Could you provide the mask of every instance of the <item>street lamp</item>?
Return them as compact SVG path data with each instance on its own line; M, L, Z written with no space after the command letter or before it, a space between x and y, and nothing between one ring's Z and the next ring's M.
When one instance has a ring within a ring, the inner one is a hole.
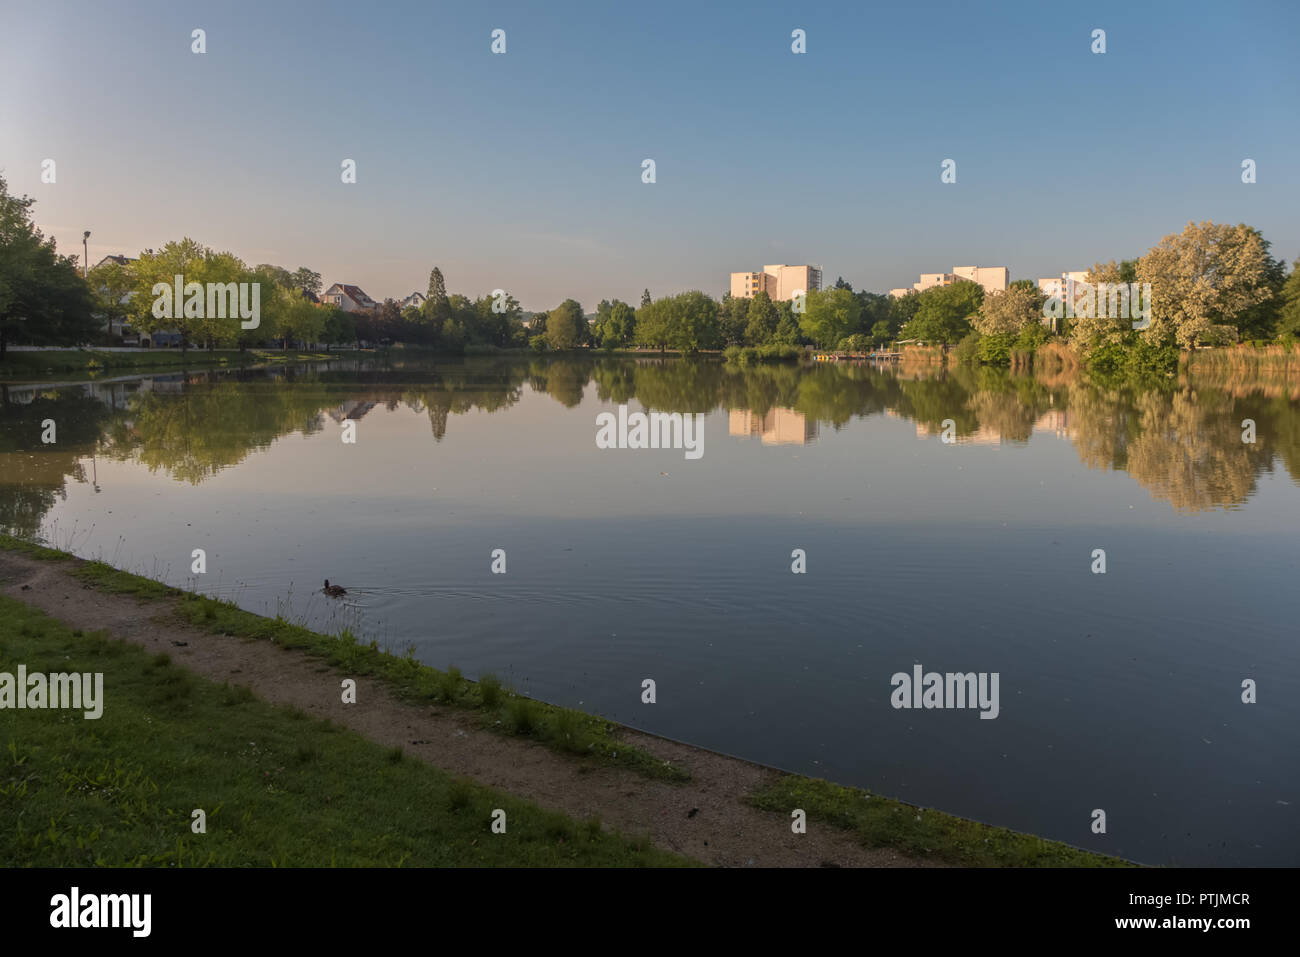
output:
M88 239L91 234L89 230L85 230L83 234L83 250L84 254L83 265L83 278L88 278Z

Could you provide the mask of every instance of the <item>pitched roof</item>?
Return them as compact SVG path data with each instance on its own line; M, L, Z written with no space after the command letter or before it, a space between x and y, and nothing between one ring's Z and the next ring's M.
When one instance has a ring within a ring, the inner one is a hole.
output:
M350 298L360 304L374 303L374 300L361 290L358 286L344 283L335 283L325 292L330 293L336 290L340 290Z

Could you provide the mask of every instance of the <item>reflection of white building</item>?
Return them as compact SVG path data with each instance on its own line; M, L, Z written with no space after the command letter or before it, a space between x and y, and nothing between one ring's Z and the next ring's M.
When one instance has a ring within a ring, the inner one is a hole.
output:
M967 434L953 434L957 444L989 445L1001 445L1004 441L1000 432L988 426L981 426L975 432ZM916 422L916 434L918 439L927 439L933 436L942 436L942 429L931 430L926 424L921 422Z
M819 433L816 420L810 420L802 413L786 408L770 409L763 417L744 409L732 409L729 413L729 435L741 437L758 437L763 445L792 444L804 445L815 439Z
M1049 432L1062 439L1073 439L1077 433L1077 429L1073 424L1067 409L1050 409L1036 420L1033 427L1034 432Z

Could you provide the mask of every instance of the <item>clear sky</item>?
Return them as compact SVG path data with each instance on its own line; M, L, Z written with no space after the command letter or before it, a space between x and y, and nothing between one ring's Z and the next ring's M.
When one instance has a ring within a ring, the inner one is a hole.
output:
M254 263L306 266L382 298L425 289L431 265L441 266L451 291L473 296L504 287L531 310L574 296L591 312L599 299L702 289L720 297L729 273L773 263L821 263L827 274L879 292L958 265L1006 265L1014 278L1037 278L1137 254L1193 219L1256 225L1288 262L1300 255L1300 2L861 3L485 2L77 2L4 0L0 20L0 166L13 191L37 197L36 222L67 252L80 252L82 229L91 229L90 262L188 236ZM357 161L357 184L340 182L343 159ZM490 33L506 30L507 53L492 55ZM194 28L206 29L207 53L190 52ZM791 53L793 29L806 30L807 54ZM1241 184L1244 158L1256 160L1258 182ZM941 162L957 162L957 183L940 183ZM57 162L57 183L40 182L45 158ZM1106 53L1090 52L1094 28L1106 30ZM656 161L657 183L640 181L644 158Z

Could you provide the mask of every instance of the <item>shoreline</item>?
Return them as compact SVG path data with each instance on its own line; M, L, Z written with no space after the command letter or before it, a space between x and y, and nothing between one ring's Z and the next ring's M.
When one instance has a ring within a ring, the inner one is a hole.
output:
M576 818L597 816L624 833L648 833L656 846L710 865L737 866L1134 866L1132 862L811 778L618 725L602 718L517 695L484 675L476 682L355 641L351 635L327 636L286 621L259 616L235 606L36 544L0 535L0 593L42 610L73 628L117 626L118 638L154 649L168 648L181 666L248 687L254 694L338 720L387 747L406 747L434 766ZM336 703L338 679L352 676L370 709L346 709ZM791 833L792 809L807 812L807 834Z

